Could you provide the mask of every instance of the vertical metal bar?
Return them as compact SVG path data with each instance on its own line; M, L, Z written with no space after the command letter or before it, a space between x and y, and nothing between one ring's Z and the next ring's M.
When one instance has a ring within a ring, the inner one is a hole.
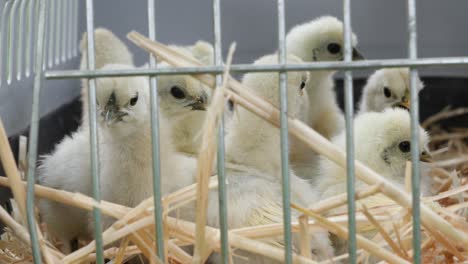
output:
M23 50L24 42L24 35L29 33L28 32L27 27L25 31L25 12L28 0L22 0L20 8L19 23L18 37L17 50L16 72L16 78L18 81L21 80L23 68L23 53L28 54L26 53L30 50Z
M287 80L287 73L282 70L279 74L280 100L280 131L281 153L282 188L283 218L285 257L285 263L290 264L292 262L291 214L290 201L289 160L289 152L287 112L288 107ZM278 10L278 52L279 64L286 65L286 54L285 31L285 5L284 0L277 0Z
M13 66L14 54L15 54L13 51L14 47L15 33L19 34L21 30L16 30L16 15L20 1L14 1L10 13L8 29L8 38L7 55L8 59L7 72L7 84L11 84L13 77Z
M226 186L225 163L225 153L224 130L224 118L222 118L220 124L218 132L217 168L218 178L218 189L219 211L219 223L221 234L221 257L222 263L226 264L229 263L228 225L227 214L227 199ZM220 0L213 0L213 14L214 48L215 65L222 65L222 56L221 52L222 48L221 27L221 13ZM216 86L219 87L222 83L222 74L216 74Z
M62 23L61 39L62 43L61 48L61 54L60 61L63 62L65 61L66 57L66 53L67 27L69 19L68 20L67 14L69 2L68 0L63 0L61 12Z
M3 47L5 39L4 37L8 34L7 20L12 1L8 1L3 5L2 15L0 18L0 86L2 83L2 76L4 76L3 70L3 66L4 54L8 53L3 51Z
M91 157L91 168L93 188L93 196L96 201L100 202L100 185L98 147L97 117L96 100L96 79L88 79L89 89L88 96L90 139ZM95 70L95 58L94 35L94 17L93 0L86 0L86 11L87 33L87 38L88 70ZM101 224L101 213L98 207L93 208L94 226L94 233L96 244L96 259L97 263L104 263L103 252L102 227Z
M348 212L348 231L349 229L348 243L349 263L357 263L356 231L355 208L355 177L354 156L355 152L354 147L354 137L353 114L353 84L352 71L345 71L345 116L346 138L346 150L347 154L346 158L347 170L347 190ZM352 40L351 17L351 0L344 0L343 3L344 25L343 40L344 38L344 61L348 62L352 61Z
M160 259L165 259L164 252L164 241L161 198L160 168L160 161L159 128L159 122L158 118L159 114L158 105L157 80L157 76L151 76L150 81L151 123L152 146L153 168L153 193L155 210L156 236L157 252ZM148 24L149 38L152 40L156 40L155 11L155 0L148 0ZM156 61L154 57L150 55L150 68L156 68Z
M32 41L34 40L33 35L34 37L35 32L33 29L34 13L35 1L33 0L29 0L28 3L27 27L26 34L26 45L25 52L26 50L25 57L26 61L25 62L25 77L29 77L31 73L31 69L32 59L34 52L31 51Z
M60 60L60 48L61 28L62 24L61 17L62 9L61 11L62 2L65 0L57 0L56 2L54 18L55 16L55 45L55 50L53 60L55 65L58 65Z
M73 5L73 14L72 12L73 18L73 42L73 56L77 56L78 54L78 37L79 31L78 33L79 19L78 21L79 15L79 8L78 1L74 0L72 1Z
M413 208L412 212L413 218L413 263L417 264L421 263L421 231L420 227L421 223L420 218L420 179L419 148L419 102L417 84L417 69L413 68L410 68L410 100L411 108L410 106L411 124L411 154L413 162L412 163L412 175L411 179L412 187L412 206ZM408 0L408 41L409 59L417 59L417 38L416 15L416 0Z
M66 47L67 53L67 59L73 58L72 57L72 50L73 44L72 46L73 32L73 4L74 0L67 0L68 4L68 8L67 13L68 11L67 19L68 23L67 24L67 49Z
M53 48L54 40L53 42L54 30L54 26L55 8L55 4L56 0L49 0L49 10L50 10L48 18L48 38L47 36L48 42L48 51L47 55L48 59L47 61L47 65L50 69L53 65Z
M37 148L39 128L39 108L40 92L42 81L42 73L41 68L43 64L45 47L45 40L46 0L39 0L39 11L37 32L36 39L36 62L35 66L36 70L36 74L34 78L33 97L30 129L29 138L29 144L27 184L27 198L26 200L28 229L31 241L34 263L37 264L41 263L41 257L35 218L34 202L35 194L34 190L37 155Z

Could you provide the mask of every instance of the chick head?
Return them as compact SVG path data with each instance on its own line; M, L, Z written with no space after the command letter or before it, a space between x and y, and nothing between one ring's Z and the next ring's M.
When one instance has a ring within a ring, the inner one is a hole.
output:
M410 96L409 85L410 81L408 68L389 68L385 69L380 69L370 76L364 88L360 110L366 112L380 112L387 108L394 107L398 107L408 109L410 108ZM417 84L418 91L422 90L424 85L419 78Z
M133 56L124 42L120 39L111 31L105 28L96 28L94 31L95 61L95 68L99 69L106 64L124 64L133 65ZM80 69L87 69L87 32L84 32L81 39L80 44L80 51L82 54Z
M96 95L99 120L103 125L103 127L111 127L114 129L136 127L138 126L130 126L127 124L136 123L147 122L148 118L149 107L148 96L149 86L147 78L143 77L109 77L107 78L98 78L96 81ZM128 65L112 64L108 64L101 69L109 70L130 69L134 67Z
M196 79L189 75L164 75L159 77L158 78L158 90L160 98L161 98L160 103L161 110L168 116L175 117L191 113L199 114L203 114L207 107L211 94L211 89ZM199 41L191 46L179 46L171 45L170 47L188 56L192 56L203 64L209 65L213 63L213 47L208 43L203 41ZM157 67L163 68L172 66L164 62L160 62Z
M303 61L339 61L344 59L343 28L343 23L335 17L329 16L323 16L306 23L295 26L289 32L286 37L288 52L300 57ZM357 44L357 39L353 32L352 37L352 41L353 51L352 56L353 60L360 60L364 59L357 49L355 48Z
M269 102L278 108L279 106L280 97L279 76L278 72L263 72L261 73L249 73L244 75L242 83L256 94ZM293 117L297 117L302 113L304 108L308 105L308 98L306 89L309 78L309 73L304 71L300 72L287 72L287 86L288 108L288 114ZM277 53L272 55L267 55L260 58L253 63L256 65L278 64L278 57ZM304 63L301 59L291 54L288 54L287 59L287 63L296 64Z
M411 140L410 115L408 111L398 108L390 108L380 112L370 112L361 114L357 116L354 122L355 134L356 158L364 163L377 172L386 177L389 177L397 182L401 182L404 176L406 162L411 160ZM426 131L420 127L419 130L419 152L421 161L428 161L429 155L427 148L429 137ZM345 141L344 131L341 136L341 141Z

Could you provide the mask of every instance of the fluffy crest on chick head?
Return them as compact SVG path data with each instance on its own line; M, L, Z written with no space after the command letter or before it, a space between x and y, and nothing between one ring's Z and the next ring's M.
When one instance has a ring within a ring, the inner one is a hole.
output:
M289 32L286 37L288 51L298 56L305 61L336 61L343 60L344 56L343 33L343 23L335 17L329 16L323 16L310 21L293 27ZM362 55L355 49L353 49L353 60L363 59ZM357 37L352 33L352 46L356 48L357 42Z
M387 68L378 70L373 74L369 78L366 85L363 90L363 97L360 108L361 111L374 111L378 112L382 111L386 108L399 106L407 108L409 107L410 94L409 87L410 85L409 68ZM421 80L418 78L417 87L419 92L424 86Z
M396 177L400 178L404 176L404 170L407 161L411 160L411 139L410 116L409 112L405 110L396 108L389 108L380 113L374 112L364 113L357 116L354 123L355 131L356 158L371 166L377 172L389 177ZM420 127L419 130L419 151L421 155L426 155L429 137L426 131ZM344 143L344 131L339 142Z
M146 122L148 118L149 106L148 96L149 90L149 85L146 77L136 76L138 77L116 77L98 78L96 81L96 95L98 110L99 121L100 121L108 126L120 126L123 124L131 122ZM132 69L133 67L129 65L111 64L103 66L103 70Z
M279 75L275 72L266 72L262 73L249 73L244 75L242 83L256 94L278 107L280 98L279 95ZM305 107L308 102L307 92L305 88L309 79L309 73L305 71L301 72L288 72L287 75L288 109L289 115L296 117L300 114L302 105ZM254 64L259 65L278 64L278 54L273 54L264 56L256 60ZM287 54L287 63L296 64L304 63L301 59L291 54Z

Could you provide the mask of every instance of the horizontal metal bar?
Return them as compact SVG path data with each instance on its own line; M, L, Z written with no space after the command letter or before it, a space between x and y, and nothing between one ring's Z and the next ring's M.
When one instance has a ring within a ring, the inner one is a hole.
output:
M279 64L265 65L237 64L231 66L231 72L264 72L287 71L305 71L331 69L340 70L349 70L370 69L381 68L404 67L422 68L426 67L447 66L468 66L468 57L445 57L441 58L405 59L371 60L347 62L319 62L299 64L277 65ZM169 68L145 69L111 70L97 70L93 71L87 70L47 71L44 75L48 79L87 78L125 76L139 76L148 75L152 76L161 75L198 74L206 73L215 74L220 74L224 71L222 66L207 66L205 67L191 67Z

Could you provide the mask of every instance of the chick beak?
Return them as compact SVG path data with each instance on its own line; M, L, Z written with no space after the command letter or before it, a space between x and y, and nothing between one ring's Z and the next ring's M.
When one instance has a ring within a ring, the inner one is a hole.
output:
M420 161L424 162L428 162L429 163L433 162L432 156L426 151L423 151L420 156Z
M205 102L206 100L202 97L197 97L194 102L188 105L190 107L194 110L205 111L206 109Z
M361 60L365 60L364 56L355 48L353 48L352 53L352 60L355 61Z
M410 109L410 102L407 100L402 100L402 101L396 104L395 107L403 108L404 109L409 111Z
M103 114L104 119L105 123L109 126L115 123L116 118L115 117L115 111L112 109L106 109L104 113Z
M394 107L397 107L405 109L409 111L410 109L410 99L409 101L410 96L409 91L407 91L400 102L394 105Z
M117 108L113 107L106 107L105 111L102 114L104 121L107 125L108 126L110 126L120 121L122 121L122 117L123 117L128 114L127 113L120 111Z

